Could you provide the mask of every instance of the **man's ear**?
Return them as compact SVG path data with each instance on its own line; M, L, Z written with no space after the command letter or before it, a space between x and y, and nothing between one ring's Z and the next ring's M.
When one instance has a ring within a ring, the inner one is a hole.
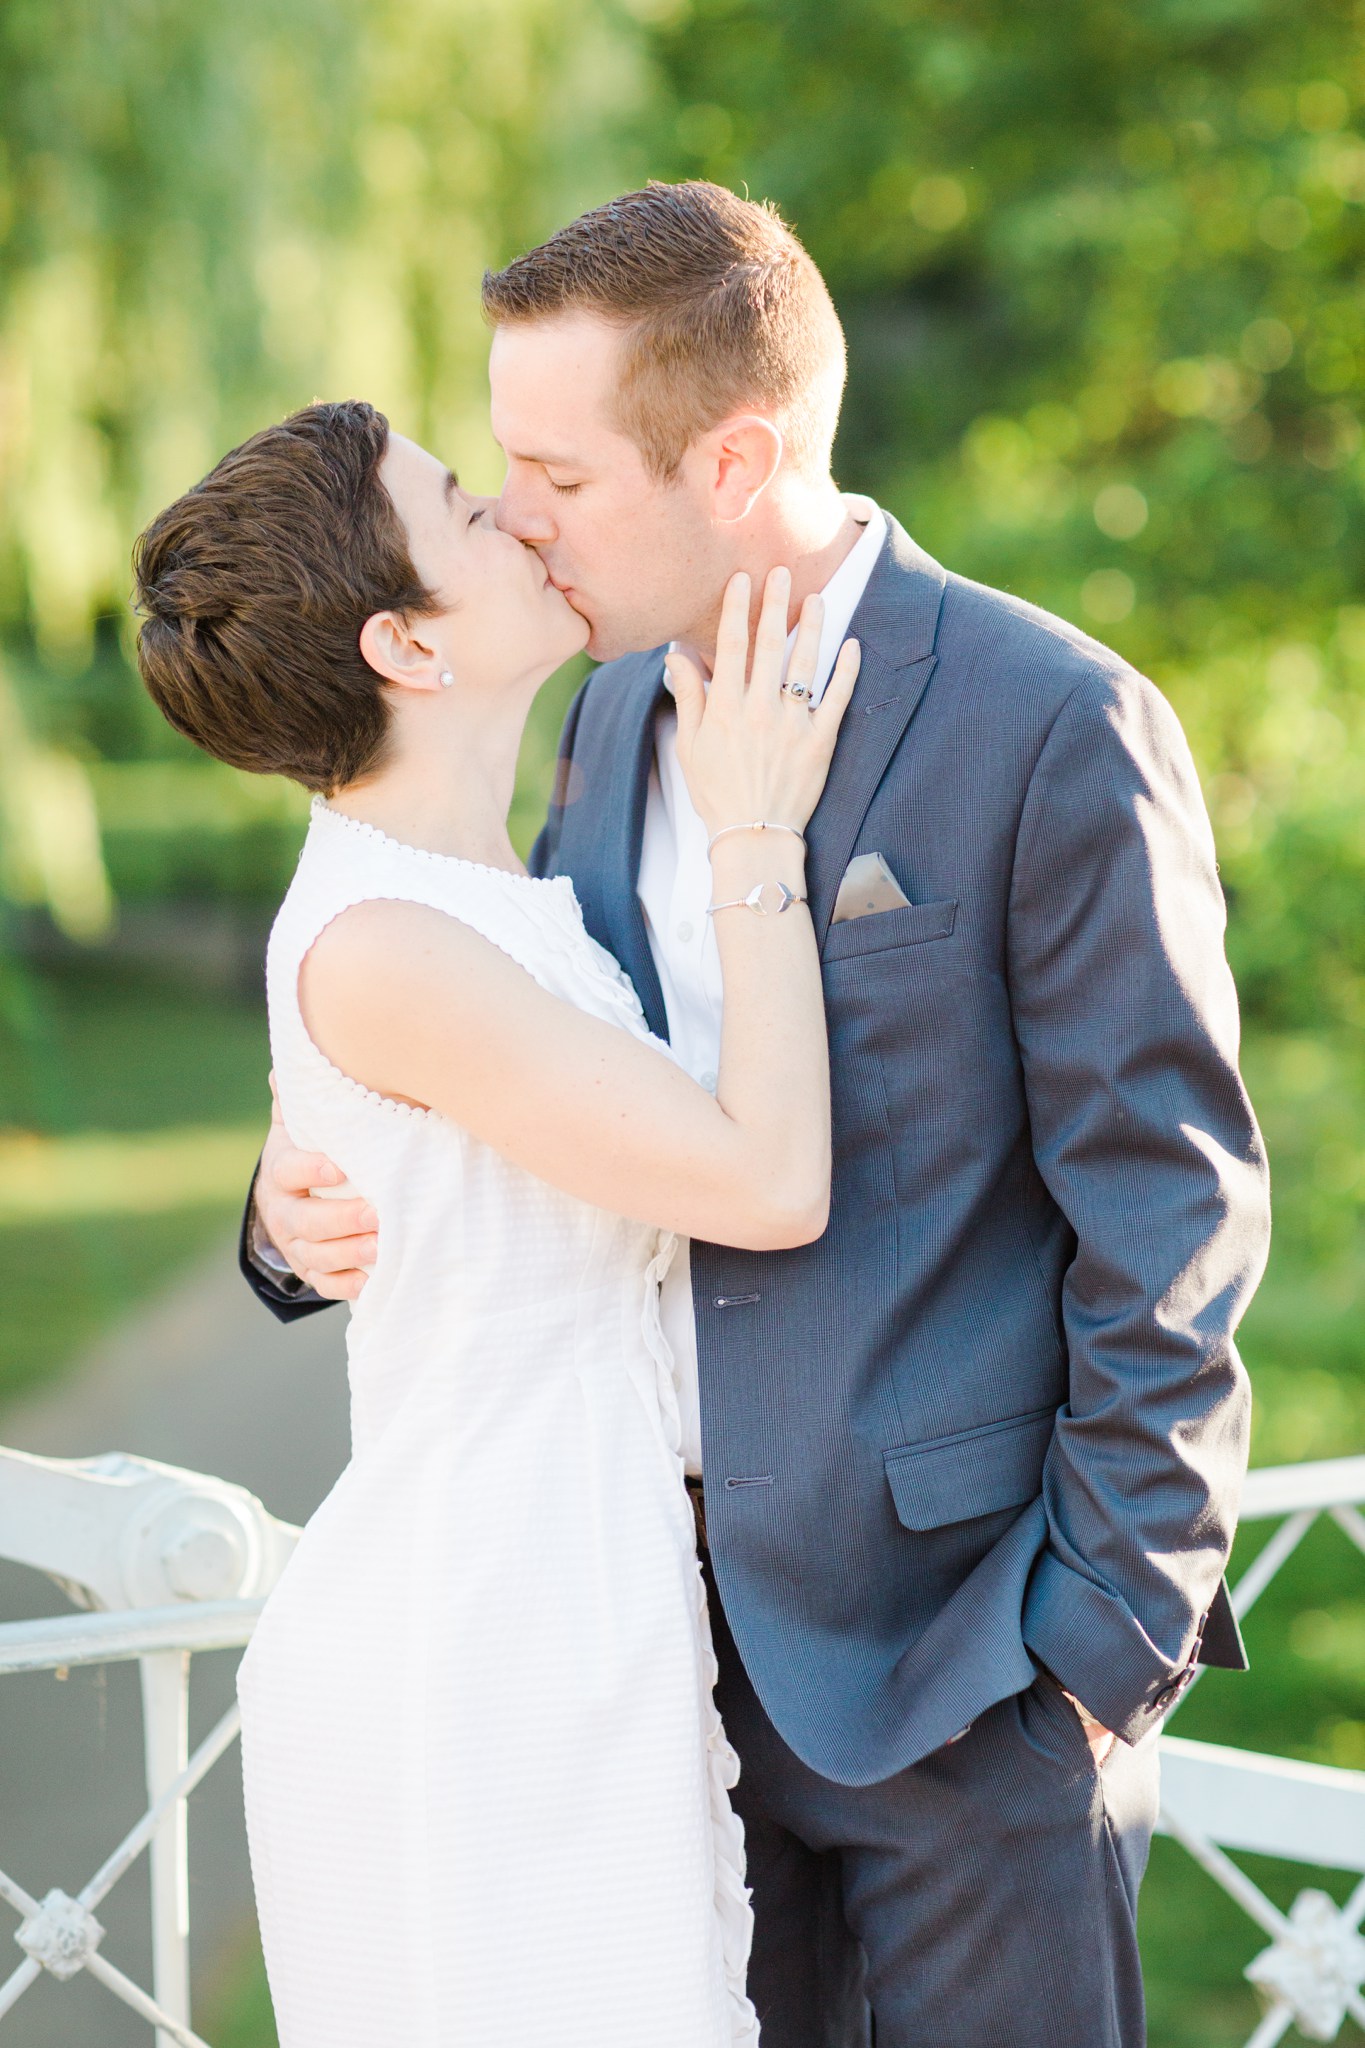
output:
M410 689L435 690L439 688L436 649L396 612L384 611L370 616L362 626L359 638L360 651L367 664L386 682Z
M784 451L784 438L776 424L762 415L739 415L721 424L707 438L711 445L709 452L714 466L713 502L714 516L727 524L746 517L778 472Z

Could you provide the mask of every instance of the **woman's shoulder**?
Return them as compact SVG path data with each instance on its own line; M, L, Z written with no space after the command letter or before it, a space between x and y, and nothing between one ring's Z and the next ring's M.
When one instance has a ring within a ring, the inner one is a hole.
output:
M340 905L319 930L301 959L299 985L317 998L362 1002L379 1016L401 1014L410 1006L439 1001L448 1019L465 1012L483 1019L538 974L536 934L516 927L480 900L477 888L470 902L433 901L420 896L370 894Z
M477 973L483 962L504 952L475 925L443 908L417 898L376 895L355 899L338 908L318 932L307 952L305 969L314 979L363 980L376 991L398 993L435 979L446 980L453 969L463 974Z
M526 1007L546 999L529 969L495 939L443 909L421 901L380 896L349 903L323 926L299 962L296 999L305 1032L335 1066L385 1095L421 1105L432 1098L415 1090L414 1081L442 1066L471 1073L479 1070L487 1048L526 1029Z

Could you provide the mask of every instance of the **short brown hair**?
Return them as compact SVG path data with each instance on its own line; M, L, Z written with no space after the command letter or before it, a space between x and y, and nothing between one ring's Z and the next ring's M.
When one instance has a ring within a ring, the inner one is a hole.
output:
M366 619L382 610L418 617L441 608L413 567L402 522L378 474L390 437L386 416L361 400L308 406L236 447L205 479L153 520L134 548L135 600L144 617L136 647L140 672L152 697L171 724L210 754L242 770L285 775L313 790L329 794L380 763L390 723L379 677L360 653L359 636Z
M798 468L828 467L846 365L843 333L827 288L814 262L771 204L756 204L712 183L693 181L673 185L654 182L584 214L539 246L483 280L483 311L492 324L529 322L569 312L592 312L623 328L627 337L617 416L657 477L670 480L695 439L735 411L751 406L772 407Z

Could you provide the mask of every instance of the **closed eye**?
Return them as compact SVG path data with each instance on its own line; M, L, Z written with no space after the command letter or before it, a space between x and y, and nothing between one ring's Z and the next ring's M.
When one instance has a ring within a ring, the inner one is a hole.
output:
M578 483L572 484L558 484L552 479L548 479L551 488L557 495L566 496L574 495L581 490L582 485Z

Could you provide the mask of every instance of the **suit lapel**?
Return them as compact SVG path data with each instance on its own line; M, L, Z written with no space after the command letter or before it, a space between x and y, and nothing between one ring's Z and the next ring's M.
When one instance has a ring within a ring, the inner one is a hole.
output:
M863 660L856 688L842 727L825 791L808 827L808 892L818 941L823 944L839 886L873 796L922 697L935 665L934 642L946 573L888 516L889 535L851 624L850 633L862 643Z
M592 817L590 861L578 850L568 863L577 883L591 871L596 883L579 887L589 931L614 954L633 982L651 1030L662 1039L668 1036L666 1011L637 888L649 778L654 751L656 716L664 693L662 648L619 666L628 672L594 684L602 714L578 823L580 828Z
M863 667L837 746L825 792L808 828L808 889L817 938L823 944L837 890L871 801L933 672L933 647L946 573L888 516L889 535L850 627L863 646ZM574 754L585 784L568 813L559 864L574 876L589 932L614 954L634 984L652 1032L667 1039L667 1016L637 886L657 713L664 694L662 648L615 664L616 674L594 679L591 747Z

